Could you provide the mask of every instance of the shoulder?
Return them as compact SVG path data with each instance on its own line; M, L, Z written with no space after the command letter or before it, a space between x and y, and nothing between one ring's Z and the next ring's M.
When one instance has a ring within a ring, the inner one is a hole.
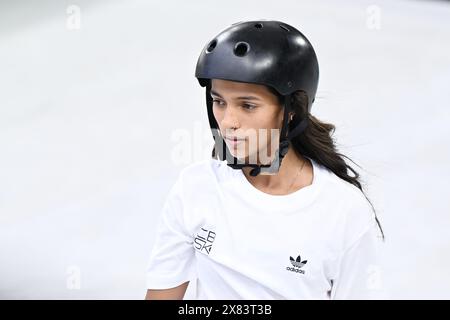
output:
M364 234L377 227L375 211L371 204L362 191L354 185L342 179L326 168L323 168L325 185L324 190L324 196L331 205L333 209L333 220L336 230L340 235L339 239L341 239L340 244L341 248L345 248L350 246Z
M327 191L333 190L333 194L334 194L341 199L344 199L348 201L360 201L364 200L367 201L362 192L358 187L351 183L343 179L338 176L333 172L327 168L321 165L318 165L321 171L323 180Z
M323 181L322 185L323 185L325 193L328 197L333 198L337 200L342 203L348 204L354 207L358 206L367 208L371 206L370 205L362 190L353 184L339 177L326 167L320 166L321 174Z
M221 205L218 195L219 187L218 180L216 176L218 172L222 170L222 165L219 160L213 159L204 159L187 165L180 170L178 177L173 187L178 197L185 227L191 235L205 218L205 213L210 213L215 211L213 210Z
M213 177L222 166L222 162L216 159L210 158L206 158L208 159L203 159L192 163L186 166L180 170L179 177L181 180L185 180L196 179L196 180L204 178L209 178Z
M192 193L199 193L199 189L200 190L204 191L212 188L217 182L220 173L223 169L223 164L219 160L211 158L212 159L203 159L199 161L194 162L182 168L179 173L176 183L181 193L192 195Z

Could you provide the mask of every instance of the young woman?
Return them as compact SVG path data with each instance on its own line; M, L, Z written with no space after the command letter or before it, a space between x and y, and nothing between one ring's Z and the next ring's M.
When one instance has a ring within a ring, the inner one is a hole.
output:
M377 252L383 235L372 205L363 193L358 173L350 167L336 150L332 136L335 126L320 121L310 113L318 85L319 71L316 54L309 40L294 27L279 21L262 20L236 23L213 38L202 51L197 64L196 75L201 86L205 86L208 115L215 142L212 158L190 165L183 169L166 199L147 271L147 299L183 299L189 281L196 280L198 299L361 299L384 298Z

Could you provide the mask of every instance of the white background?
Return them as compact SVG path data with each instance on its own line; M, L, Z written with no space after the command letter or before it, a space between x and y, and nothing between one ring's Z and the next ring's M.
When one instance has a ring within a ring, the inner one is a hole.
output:
M283 21L301 30L312 42L318 55L321 73L318 94L312 113L322 120L335 124L338 149L364 168L358 168L368 195L374 204L386 232L386 242L383 260L385 281L393 298L450 298L450 236L449 163L450 3L443 1L256 1L38 1L10 1L0 2L0 299L53 299L142 299L145 293L145 267L153 244L156 223L166 194L183 166L206 157L212 146L203 91L194 76L195 64L204 44L232 23L244 20L271 19ZM71 4L80 8L80 29L73 29L74 11L67 11ZM186 148L180 158L180 146ZM194 291L190 286L187 299Z

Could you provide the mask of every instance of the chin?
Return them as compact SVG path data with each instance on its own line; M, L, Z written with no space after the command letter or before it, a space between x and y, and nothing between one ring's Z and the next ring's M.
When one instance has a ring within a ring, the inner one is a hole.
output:
M249 159L248 158L248 156L247 155L243 155L240 153L234 152L230 150L231 155L236 158L242 161L245 160Z
M257 162L258 156L257 158L257 153L253 153L249 155L248 153L239 153L235 151L234 152L230 150L230 153L236 158L240 161L249 164L256 164Z

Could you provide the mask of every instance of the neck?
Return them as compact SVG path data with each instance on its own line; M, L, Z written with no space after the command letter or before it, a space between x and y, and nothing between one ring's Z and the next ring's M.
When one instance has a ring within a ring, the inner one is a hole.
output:
M289 150L282 161L278 173L274 175L258 175L254 177L249 174L252 168L248 167L241 168L247 179L257 188L267 190L271 193L278 194L285 192L291 185L301 167L305 163L301 173L297 178L298 182L294 184L294 190L298 189L299 182L305 183L307 186L310 179L308 178L311 172L311 165L307 159L296 152L290 144Z

